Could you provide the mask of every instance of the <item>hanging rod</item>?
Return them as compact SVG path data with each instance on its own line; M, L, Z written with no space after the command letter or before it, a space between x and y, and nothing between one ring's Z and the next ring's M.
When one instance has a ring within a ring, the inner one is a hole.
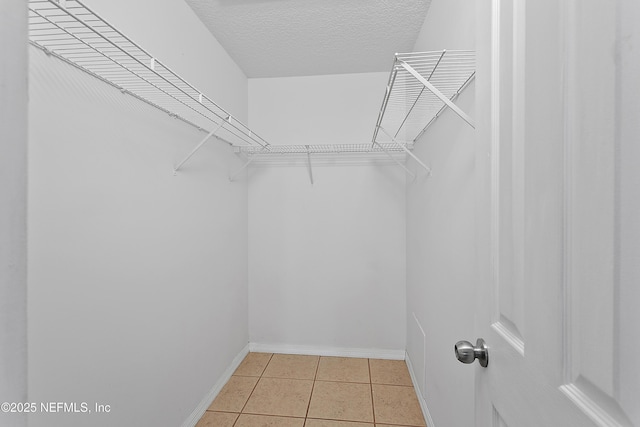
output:
M457 106L452 101L475 76L475 51L444 50L430 52L396 53L371 142L384 142L393 141L401 143L414 143L445 107L450 108L464 120L473 127L473 120ZM387 130L380 135L380 129Z
M115 28L78 0L29 0L29 38L32 45L43 50L47 54L56 57L129 94L201 130L217 129L216 137L234 146L255 146L263 148L270 146L266 141L192 85L187 82L156 58Z

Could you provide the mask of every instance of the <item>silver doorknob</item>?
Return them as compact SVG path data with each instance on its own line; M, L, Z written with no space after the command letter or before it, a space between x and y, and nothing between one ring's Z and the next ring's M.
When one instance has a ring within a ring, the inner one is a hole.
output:
M457 359L461 362L467 364L473 363L476 358L482 367L488 367L488 348L485 342L482 338L478 338L475 347L469 341L460 341L456 343L454 348Z

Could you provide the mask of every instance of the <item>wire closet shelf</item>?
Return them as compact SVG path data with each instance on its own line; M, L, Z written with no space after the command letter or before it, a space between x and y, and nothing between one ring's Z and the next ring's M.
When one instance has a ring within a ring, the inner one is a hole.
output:
M473 79L475 75L475 52L462 50L443 50L426 52L400 53L396 54L372 139L373 143L394 142L404 144L413 144L448 106L473 128L473 121L452 102Z
M249 158L277 155L346 154L408 154L415 158L410 151L414 142L443 110L448 106L472 125L472 121L451 102L474 77L475 67L474 51L445 51L397 54L375 128L372 144L278 145L271 145L196 88L187 82L156 58L115 28L78 0L29 0L29 42L46 53L82 70L132 96L208 133L190 154L175 167L174 173L212 136L227 142Z
M225 141L234 146L253 146L264 148L270 146L266 141L200 91L179 76L157 59L108 23L78 0L29 0L29 39L31 44L56 57L133 96L171 115Z
M404 150L396 144L390 143L383 143L385 144L376 145L372 147L371 144L343 144L287 145L271 145L266 149L258 147L241 147L240 150L248 155L270 155L268 156L290 154L295 155L318 154L339 154L362 153L404 153Z

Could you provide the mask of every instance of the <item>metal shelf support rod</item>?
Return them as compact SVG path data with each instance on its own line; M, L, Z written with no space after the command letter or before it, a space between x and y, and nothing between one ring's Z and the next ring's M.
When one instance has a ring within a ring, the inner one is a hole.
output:
M229 119L228 117L225 121L221 121L221 123L202 140L200 142L174 169L174 175L176 175L177 171L181 168L183 164L189 160L208 140L218 132Z
M376 141L374 141L373 144L378 146L381 150L382 149L387 156L402 168L406 171L405 172L415 179L416 178L416 174L415 174L399 161L395 158L381 145Z
M229 179L232 183L238 174L239 174L245 169L255 160L256 156L256 154L258 154L268 149L264 147L263 147L260 152L257 153L252 155L251 156L245 163L244 165L235 172L229 176Z
M431 168L430 168L426 165L416 156L406 147L406 145L399 142L392 136L382 127L379 127L380 130L392 140L395 144L399 146L409 155L421 166L426 170L428 174L431 174Z
M443 105L431 120L427 124L419 134L415 137L414 142L418 141L419 139L426 131L435 121L447 107L447 105ZM454 102L460 94L475 77L475 71L460 88L451 96L450 101Z
M307 153L308 172L309 172L310 181L312 185L314 184L313 177L311 161L310 150L309 145L306 145Z
M410 65L403 61L399 61L401 66L404 68L437 97L450 108L459 116L473 128L475 129L474 121L456 105L452 102L434 86L414 69Z

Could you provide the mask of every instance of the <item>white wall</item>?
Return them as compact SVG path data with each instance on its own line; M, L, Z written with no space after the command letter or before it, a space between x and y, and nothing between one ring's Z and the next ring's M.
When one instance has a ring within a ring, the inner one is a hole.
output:
M297 144L349 144L370 142L388 78L388 73L361 73L300 77L249 79L249 113L252 127L271 143L280 145Z
M27 164L27 52L26 47L27 9L25 3L6 0L0 0L0 402L25 402L27 397L27 365L26 361L27 345L26 318L27 268L26 264L27 244L26 234ZM10 427L26 426L26 415L0 413L0 425Z
M407 185L407 344L408 354L433 421L433 427L474 425L474 368L460 364L454 357L453 345L459 340L464 339L475 342L474 331L475 295L474 285L475 255L474 225L475 179L474 161L475 149L473 129L449 110L443 113L415 145L414 153L432 167L432 176ZM474 29L475 7L462 0L433 0L423 28L413 51L474 49ZM456 102L466 112L474 118L474 85L470 84Z
M401 169L387 162L373 163L361 159L347 164L312 158L314 185L310 183L306 162L293 162L285 166L272 167L264 164L251 168L249 186L249 326L251 342L292 351L309 351L344 352L357 349L364 350L364 354L402 354L405 344L405 176ZM361 74L249 80L249 108L251 124L269 139L281 144L364 143L370 140L387 79L386 73Z
M201 402L248 341L247 286L247 180L230 183L226 175L242 164L227 145L212 140L173 177L173 165L187 154L205 134L37 50L30 47L29 130L29 309L29 400L37 402L94 402L111 405L110 414L37 414L30 419L31 426L180 426ZM203 83L225 95L220 102L232 99L237 116L246 115L246 81L184 2L170 1L146 2L147 17L142 2L113 2L107 17L118 28L119 20L137 22L137 34L132 38L165 39L168 31L174 47L199 44L197 59L184 50L185 65L199 62L200 69L191 64L181 71L186 79L219 76ZM98 11L109 2L95 0L87 3ZM181 31L175 32L161 26L169 22Z

